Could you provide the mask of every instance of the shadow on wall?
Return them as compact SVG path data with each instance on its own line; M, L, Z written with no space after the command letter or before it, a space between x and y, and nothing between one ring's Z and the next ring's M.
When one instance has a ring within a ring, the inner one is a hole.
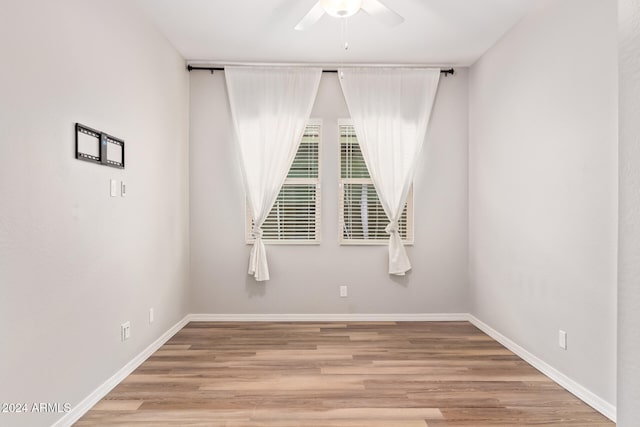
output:
M407 271L404 276L390 275L389 276L391 280L392 281L398 285L399 285L405 288L408 288L411 278L412 270Z
M266 288L269 282L257 282L254 277L247 274L245 278L245 287L247 295L251 298L256 297L264 297L266 294Z

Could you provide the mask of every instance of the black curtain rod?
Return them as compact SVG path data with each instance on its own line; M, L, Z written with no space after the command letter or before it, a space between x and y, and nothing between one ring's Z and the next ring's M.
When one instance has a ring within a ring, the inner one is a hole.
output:
M194 70L204 70L209 71L213 74L214 71L224 71L224 67L203 67L197 66L187 65L187 70L190 72ZM449 75L454 75L455 71L452 67L448 69L441 69L440 72L446 76ZM322 72L325 73L336 73L339 71L335 69L323 69Z

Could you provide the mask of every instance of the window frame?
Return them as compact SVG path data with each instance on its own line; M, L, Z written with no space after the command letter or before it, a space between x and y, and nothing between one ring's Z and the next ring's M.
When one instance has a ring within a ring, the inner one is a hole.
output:
M322 241L322 218L321 213L322 199L321 195L322 157L322 129L323 123L322 119L317 118L313 118L308 120L305 126L305 131L308 126L318 126L318 176L315 178L286 178L283 184L283 188L286 185L315 185L316 196L315 225L315 234L316 238L311 240L295 239L270 239L263 237L262 242L267 245L319 245ZM253 245L255 240L252 236L252 230L253 226L252 215L247 198L245 193L245 240L247 245Z
M388 245L389 239L345 239L343 230L345 222L344 213L344 205L345 193L344 188L345 184L369 184L375 187L372 178L342 178L342 171L341 138L342 136L341 127L346 126L353 126L352 119L339 119L338 122L338 215L338 238L340 246L373 246ZM403 245L412 246L415 240L414 205L414 185L413 181L407 195L407 199L406 203L407 207L407 239L402 239Z

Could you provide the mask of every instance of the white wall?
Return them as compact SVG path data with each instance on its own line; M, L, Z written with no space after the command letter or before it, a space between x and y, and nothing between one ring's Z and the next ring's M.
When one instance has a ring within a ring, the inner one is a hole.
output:
M431 149L422 153L421 165L415 183L415 245L407 249L413 265L413 271L404 278L390 277L387 273L387 246L339 246L338 241L338 179L339 153L337 119L349 117L336 74L323 74L312 117L323 119L321 147L322 199L322 244L315 246L293 246L271 245L267 247L271 278L268 283L257 283L247 273L249 246L244 241L244 192L231 134L228 102L223 73L191 72L190 141L190 196L192 313L278 313L447 313L468 311L467 264L467 69L458 69L454 77L442 78L433 113L430 133ZM339 298L337 287L342 284L349 285L349 298Z
M638 196L640 187L640 146L638 142L640 130L640 3L634 0L619 0L619 84L620 88L619 113L619 160L620 164L619 179L620 190L619 211L618 318L618 425L622 427L636 426L640 417L640 338L640 287L637 282L640 277L640 200Z
M472 312L481 320L611 404L616 402L616 284L617 206L617 78L616 3L608 0L541 1L536 9L472 66L470 74L470 187L470 275L474 302ZM562 350L558 345L558 329L568 332L568 350Z
M77 403L185 315L187 309L188 247L188 77L181 57L156 30L143 19L128 0L2 0L0 8L0 250L0 402L24 402ZM76 121L125 139L127 165L124 171L74 159L74 125ZM62 416L55 414L0 415L0 425L45 426ZM127 180L127 198L109 198L110 179ZM132 338L125 343L120 343L120 323L131 321ZM155 307L156 322L148 326L148 308Z

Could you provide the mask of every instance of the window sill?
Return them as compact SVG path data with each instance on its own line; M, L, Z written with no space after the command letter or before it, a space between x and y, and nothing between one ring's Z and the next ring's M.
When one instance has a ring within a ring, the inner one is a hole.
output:
M267 240L263 239L263 243L266 245L276 245L280 246L282 245L301 246L320 245L322 241L318 240ZM246 240L246 245L253 245L255 241L253 240Z
M375 241L365 240L351 240L347 241L341 241L338 243L342 246L387 246L389 241L390 240L379 240ZM414 241L410 241L403 241L404 246L414 246Z

